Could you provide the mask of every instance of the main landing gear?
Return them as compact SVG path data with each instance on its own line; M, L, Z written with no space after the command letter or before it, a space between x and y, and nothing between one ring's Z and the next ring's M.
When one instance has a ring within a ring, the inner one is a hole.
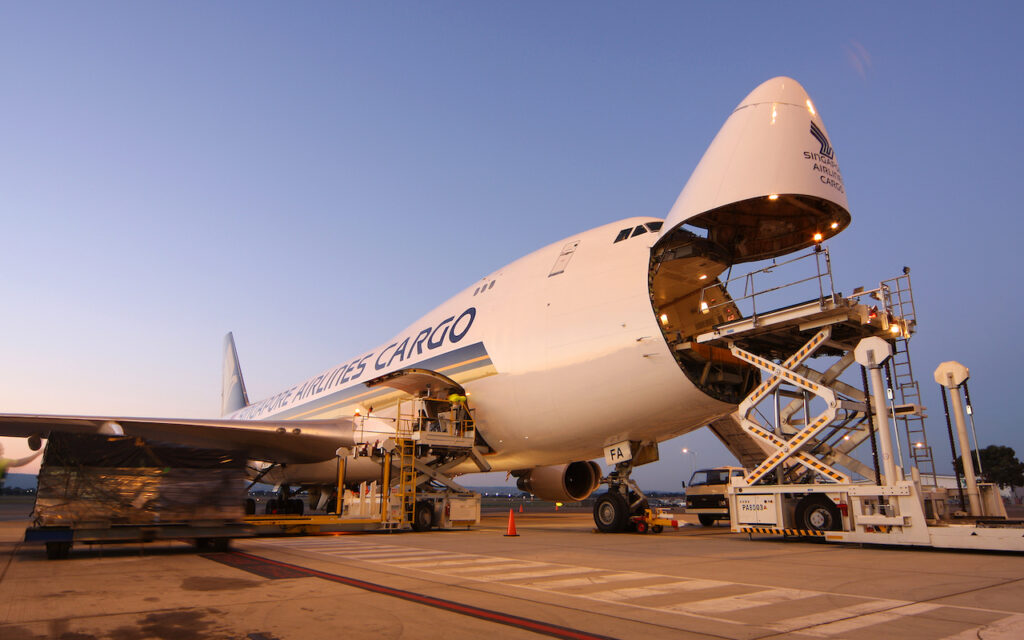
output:
M279 487L277 498L268 500L265 507L265 514L281 514L302 515L304 512L304 503L302 499L298 498L291 498L292 494L289 485L284 484Z
M602 483L608 483L608 492L598 496L595 502L593 514L595 523L599 531L609 533L636 531L638 520L634 517L642 516L649 507L648 500L636 484L629 477L634 464L630 461L617 464L615 470L606 478L602 478Z

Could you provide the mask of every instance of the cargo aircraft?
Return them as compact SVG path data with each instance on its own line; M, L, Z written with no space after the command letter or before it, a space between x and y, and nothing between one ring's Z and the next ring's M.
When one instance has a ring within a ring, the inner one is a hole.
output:
M374 457L358 454L394 434L399 401L412 395L465 395L475 418L476 444L468 455L440 462L449 476L502 469L518 477L520 487L548 500L584 500L603 483L610 487L595 503L595 520L602 531L625 530L630 516L643 506L642 492L628 476L633 467L657 459L657 444L728 416L761 379L757 370L721 349L692 347L692 337L741 314L719 278L732 265L776 257L807 248L842 231L851 222L843 182L824 123L804 88L793 79L778 76L761 84L738 104L710 145L665 219L632 217L566 237L501 268L452 297L393 338L258 403L248 400L231 333L225 339L221 418L207 420L134 418L113 416L0 415L0 435L24 436L35 449L50 431L120 433L185 444L238 450L253 459L263 481L312 488L336 482L338 455L347 460L346 481L356 482L381 475ZM615 467L606 478L593 460L604 455Z

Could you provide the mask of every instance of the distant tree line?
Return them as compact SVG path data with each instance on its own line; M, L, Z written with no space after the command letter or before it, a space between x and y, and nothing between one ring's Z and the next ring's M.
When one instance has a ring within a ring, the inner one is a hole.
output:
M976 476L982 481L996 484L1001 488L1024 486L1024 464L1017 459L1014 449L1007 446L991 445L982 449L969 452L969 457ZM962 456L955 460L956 473L962 475L964 471ZM979 471L977 460L980 456L981 467Z

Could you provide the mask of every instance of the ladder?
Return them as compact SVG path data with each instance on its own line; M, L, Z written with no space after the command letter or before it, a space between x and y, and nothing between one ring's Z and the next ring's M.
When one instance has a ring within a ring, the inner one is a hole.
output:
M922 412L918 411L911 414L900 415L896 419L903 423L909 449L908 453L910 460L920 473L924 485L937 486L932 449L928 444ZM892 359L892 375L887 381L891 393L898 392L901 404L909 404L922 407L919 385L913 374L909 349L909 334L894 341L894 353ZM903 274L882 283L885 304L888 310L898 317L902 317L907 321L908 333L916 326L916 313L910 280L910 268L904 268Z
M395 452L398 458L398 477L396 490L393 495L399 499L401 504L401 525L411 525L414 520L415 511L417 475L415 467L415 442L412 438L412 433L408 428L404 429L399 425L395 439Z

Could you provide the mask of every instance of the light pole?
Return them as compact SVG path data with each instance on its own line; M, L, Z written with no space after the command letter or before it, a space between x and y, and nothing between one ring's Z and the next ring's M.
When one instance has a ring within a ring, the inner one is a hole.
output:
M691 456L691 473L687 480L691 479L696 469L696 452L695 452L685 447L681 449L681 454Z

